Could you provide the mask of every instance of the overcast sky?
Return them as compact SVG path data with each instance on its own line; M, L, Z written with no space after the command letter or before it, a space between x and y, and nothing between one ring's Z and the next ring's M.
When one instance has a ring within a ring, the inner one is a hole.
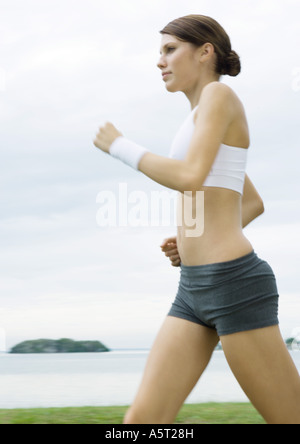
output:
M95 149L92 142L99 126L109 119L128 137L162 155L167 155L175 132L189 111L189 104L183 95L167 93L156 64L159 57L160 31L171 19L191 13L210 15L219 21L230 35L233 47L241 56L242 72L239 77L222 79L238 93L245 105L251 131L248 173L265 201L266 213L245 230L258 254L270 262L276 274L281 295L281 322L284 335L289 336L300 327L300 191L299 168L300 74L300 5L299 0L153 0L76 0L0 0L0 239L0 349L5 341L7 349L21 340L43 337L52 338L99 339L111 347L149 347L176 294L180 270L172 268L160 251L159 245L166 236L175 234L175 227L100 227L97 222L99 192L108 191L118 192L120 182L127 184L129 192L140 191L148 194L163 189L142 175Z

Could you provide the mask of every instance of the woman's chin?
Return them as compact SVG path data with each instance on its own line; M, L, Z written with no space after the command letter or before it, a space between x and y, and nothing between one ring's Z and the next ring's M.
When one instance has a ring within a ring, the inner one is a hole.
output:
M173 93L177 92L180 90L173 84L171 83L173 82L166 82L166 85L165 86L167 91Z

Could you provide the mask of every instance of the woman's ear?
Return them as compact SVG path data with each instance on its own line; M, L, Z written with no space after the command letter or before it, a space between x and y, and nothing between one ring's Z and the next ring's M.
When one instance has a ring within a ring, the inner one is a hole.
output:
M215 54L215 50L213 45L210 43L205 43L205 44L198 48L198 54L197 54L199 62L204 62L210 59Z

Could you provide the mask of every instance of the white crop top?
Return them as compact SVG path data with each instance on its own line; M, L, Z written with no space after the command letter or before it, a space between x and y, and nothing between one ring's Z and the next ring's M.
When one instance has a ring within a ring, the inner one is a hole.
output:
M206 187L219 187L233 190L241 194L243 194L248 149L239 148L221 144L221 145L211 170L203 184ZM197 108L196 107L184 122L173 140L169 157L174 159L183 160L186 155L190 145L194 131L194 115Z

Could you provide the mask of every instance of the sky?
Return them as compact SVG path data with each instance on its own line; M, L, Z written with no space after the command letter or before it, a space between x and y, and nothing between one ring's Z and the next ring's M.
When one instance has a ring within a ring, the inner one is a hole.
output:
M183 94L171 94L166 91L157 66L161 36L158 31L175 18L192 13L208 15L219 21L231 37L232 46L241 56L242 72L239 77L221 79L235 90L245 105L251 133L251 143L247 172L265 201L266 213L244 230L260 257L269 261L276 275L280 294L280 317L282 333L287 337L300 332L300 182L299 177L300 53L299 0L186 0L112 0L108 2L100 0L0 0L0 335L0 350L8 350L17 343L26 339L49 338L98 339L111 348L149 348L175 297L179 279L179 270L172 267L159 249L161 241L177 231L171 222L140 226L102 226L99 222L103 193L113 193L121 207L126 204L134 219L136 202L142 196L150 201L155 192L168 191L144 176L95 149L92 142L99 126L110 120L127 137L156 153L167 156L177 128L190 111L189 104ZM127 192L120 195L120 184Z

